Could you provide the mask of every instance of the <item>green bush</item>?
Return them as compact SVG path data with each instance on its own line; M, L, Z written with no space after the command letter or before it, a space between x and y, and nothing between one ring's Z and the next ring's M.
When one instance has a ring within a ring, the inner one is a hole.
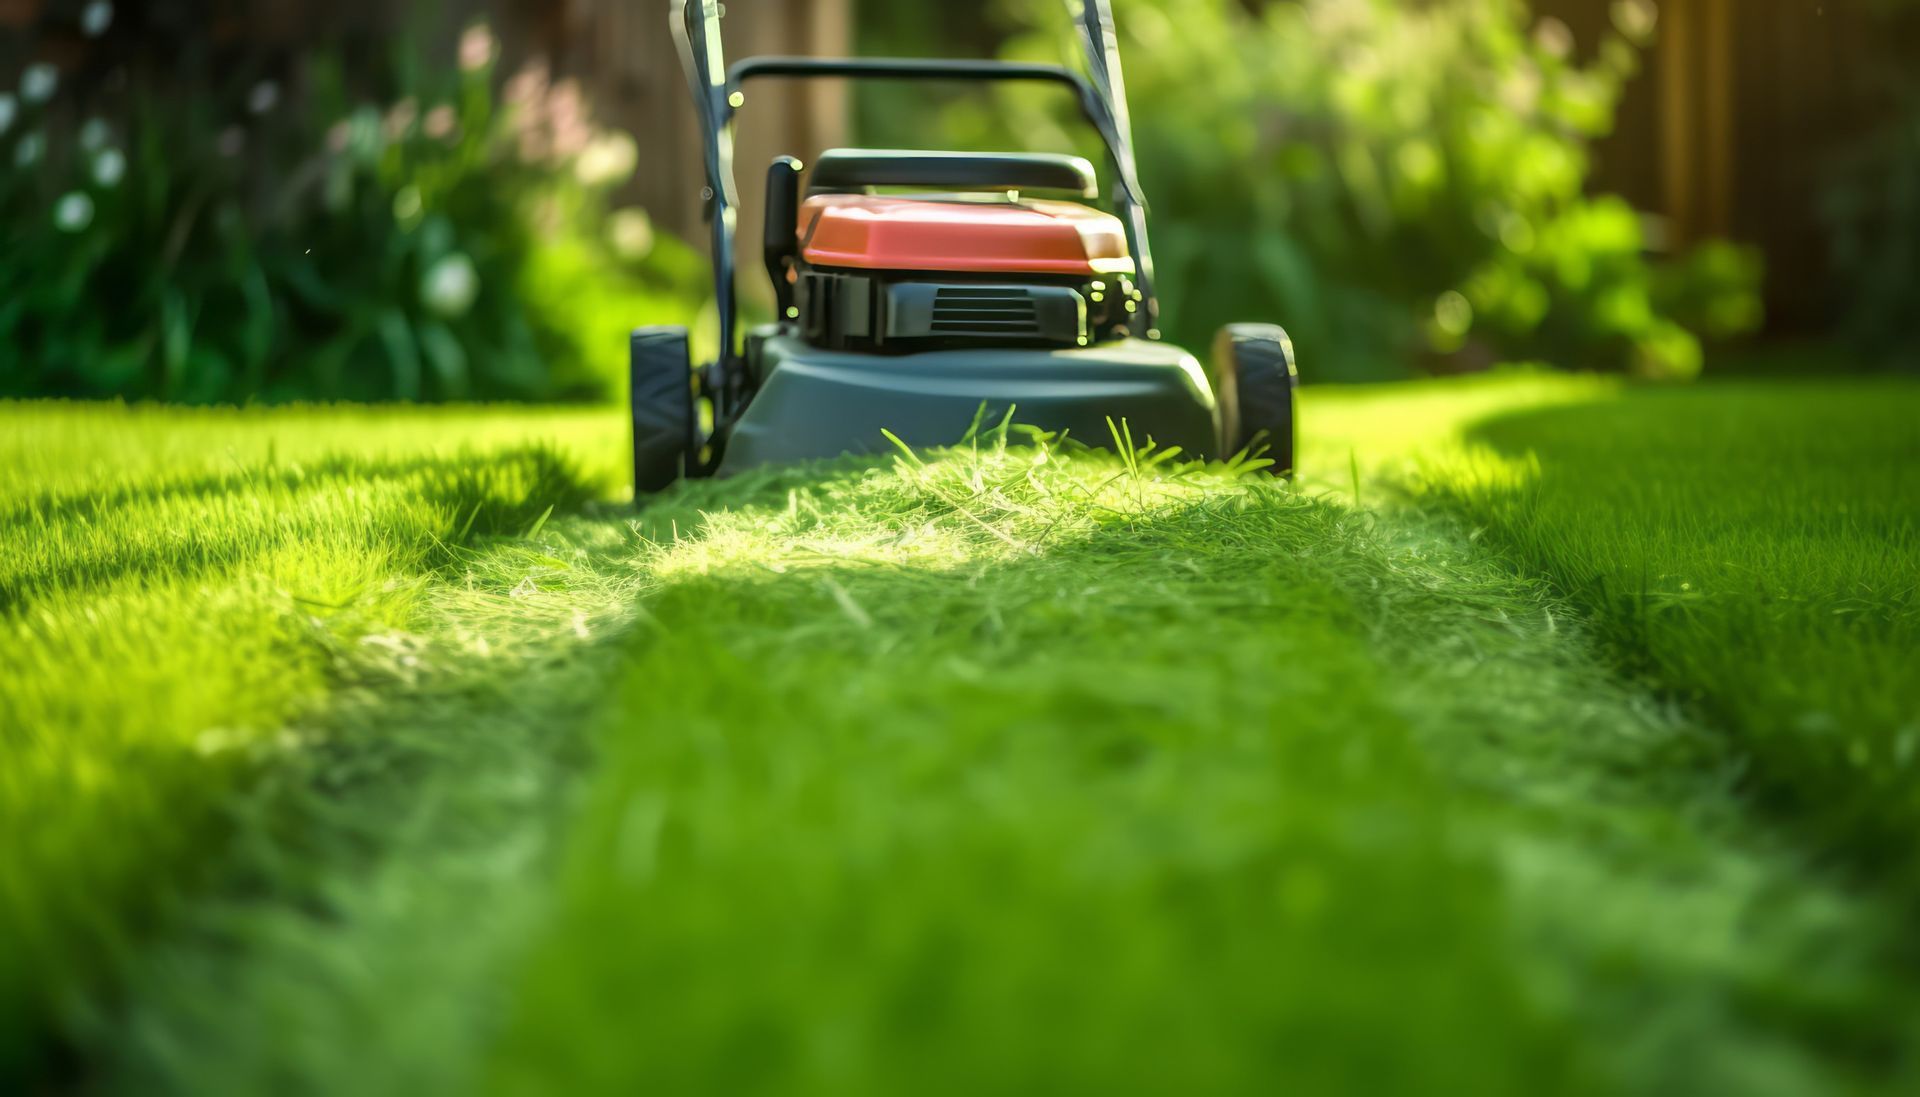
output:
M1837 303L1844 335L1868 356L1911 364L1920 347L1920 320L1916 320L1914 302L1920 298L1920 81L1909 68L1885 63L1872 76L1884 91L1885 121L1869 134L1841 150L1828 171L1821 202L1836 279ZM1920 3L1915 0L1880 0L1872 6L1883 37L1892 42L1920 42Z
M248 71L222 84L194 76L187 60L156 70L154 44L134 35L118 87L90 85L43 64L24 69L19 95L0 98L0 395L121 396L195 402L302 399L578 399L608 396L623 376L620 330L642 315L693 311L699 264L676 242L653 240L641 211L607 212L609 190L633 168L633 141L593 127L576 86L530 69L499 85L492 35L476 26L461 38L458 65L402 43L388 72L370 81L321 53L286 83ZM106 37L85 67L113 65L116 38Z
M1258 318L1286 323L1300 346L1310 377L1392 376L1412 361L1447 370L1501 358L1541 358L1572 367L1632 370L1652 376L1691 376L1701 367L1700 335L1725 336L1757 326L1758 259L1723 244L1665 267L1650 261L1639 217L1619 198L1586 195L1590 143L1610 129L1617 97L1655 30L1656 11L1647 0L1616 2L1612 29L1584 61L1564 23L1534 19L1520 0L1306 0L1300 4L1227 0L1119 0L1116 6L1142 174L1155 215L1154 237L1165 326L1173 338L1201 346L1222 322ZM945 109L947 135L965 145L1071 140L1061 97L1015 91L990 103L956 98ZM999 17L1016 31L1001 51L1008 57L1055 60L1071 36L1056 6L1004 2ZM892 95L863 102L861 121L895 139L927 143L909 132L908 101ZM898 38L902 29L888 23L876 34Z

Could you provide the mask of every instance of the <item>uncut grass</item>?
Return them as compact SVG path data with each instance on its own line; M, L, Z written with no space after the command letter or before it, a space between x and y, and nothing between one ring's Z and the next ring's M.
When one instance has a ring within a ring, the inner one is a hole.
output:
M289 722L320 704L351 670L355 649L408 621L422 588L464 538L528 529L552 508L574 505L599 486L556 446L603 428L604 417L326 411L186 412L59 404L0 406L0 831L9 835L0 872L0 1077L45 1069L49 1035L69 1029L91 990L127 957L156 909L185 893L219 844L218 807L234 786L304 748Z
M1920 821L1920 509L1920 386L1907 381L1730 382L1680 389L1606 387L1552 407L1517 405L1479 416L1443 417L1460 440L1428 452L1409 479L1417 494L1461 514L1528 571L1548 577L1593 622L1618 663L1685 698L1732 735L1752 761L1763 793L1789 803L1832 846L1920 886L1909 837Z
M1889 928L1761 835L1747 832L1713 741L1604 679L1541 592L1427 527L1397 525L1220 471L1141 469L1096 456L1040 459L1014 451L834 478L757 506L719 486L680 497L707 513L699 536L659 556L619 702L602 722L600 761L571 834L557 900L508 992L515 1006L486 1071L498 1092L1253 1092L1832 1092L1899 1084L1908 1014L1873 959Z
M472 1093L480 1088L489 1020L503 1010L514 962L552 894L552 847L564 829L572 788L592 757L584 731L623 649L618 641L649 581L635 531L624 517L556 517L535 537L488 540L460 550L459 579L427 588L407 629L357 653L357 682L308 725L314 744L236 794L226 812L250 839L227 852L214 882L132 966L123 1005L92 1017L81 1038L95 1088L103 1092L249 1094L289 1086L306 1093Z

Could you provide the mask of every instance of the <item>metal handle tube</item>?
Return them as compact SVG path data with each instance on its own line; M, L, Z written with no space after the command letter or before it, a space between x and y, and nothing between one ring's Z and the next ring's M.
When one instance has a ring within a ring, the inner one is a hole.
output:
M743 85L756 78L829 78L931 81L1026 81L1058 84L1073 91L1083 116L1101 137L1117 179L1113 199L1136 265L1135 282L1141 291L1144 306L1131 325L1137 335L1155 334L1159 305L1153 289L1153 267L1145 217L1146 200L1137 175L1110 12L1105 0L1093 0L1080 10L1080 33L1092 79L1057 65L970 59L828 58L777 56L747 57L730 68L722 101L728 122L744 100Z
M1116 173L1115 203L1120 212L1146 306L1135 325L1140 335L1152 332L1158 304L1152 290L1152 266L1146 231L1145 198L1137 176L1109 0L1068 0L1078 4L1075 14L1092 81L1060 66L979 60L868 58L834 59L771 56L746 59L727 70L721 43L719 6L716 0L673 0L672 28L701 126L706 179L706 210L710 225L721 351L708 377L721 421L733 414L732 362L738 356L733 246L738 196L734 181L732 124L743 83L761 77L1052 82L1072 89L1083 114L1103 140Z
M1116 159L1121 161L1122 178L1133 179L1136 167L1128 102L1110 0L1067 0L1076 17L1078 35L1092 83L1111 117L1115 138ZM1144 221L1145 201L1135 181L1129 195L1134 204L1124 212L1130 223L1129 238L1134 251L1138 282L1146 306L1134 327L1143 335L1157 329L1158 301L1154 289L1154 269Z
M704 378L715 405L716 426L733 416L734 387L730 369L737 355L735 329L737 321L733 245L738 197L733 174L733 149L720 30L720 16L716 0L675 0L670 26L681 58L700 125L706 179L705 212L710 225L710 244L721 350Z
M759 78L827 78L929 81L1022 81L1058 84L1073 91L1083 116L1101 137L1130 200L1144 206L1127 141L1103 94L1078 73L1056 65L985 60L896 58L826 58L783 56L760 56L737 61L729 70L724 101L729 121L741 100L737 94L747 82Z

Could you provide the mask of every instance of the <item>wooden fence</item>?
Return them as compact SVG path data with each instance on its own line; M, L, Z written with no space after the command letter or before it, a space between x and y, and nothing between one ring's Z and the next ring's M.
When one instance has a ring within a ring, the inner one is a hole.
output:
M1769 328L1779 334L1816 329L1828 323L1833 302L1828 285L1825 235L1818 211L1819 193L1834 153L1883 120L1885 79L1900 66L1920 67L1920 42L1889 35L1890 24L1869 11L1870 0L1659 0L1658 41L1622 104L1617 130L1598 148L1595 187L1622 193L1664 225L1665 245L1676 250L1710 237L1724 237L1759 246L1767 256ZM1605 0L1536 0L1535 11L1564 20L1584 46L1598 41L1613 7Z
M495 0L496 18L507 41L550 60L558 72L581 78L600 120L638 135L642 152L630 195L649 209L658 224L693 240L700 232L701 159L689 94L669 30L669 0ZM844 140L847 113L844 88L837 82L755 84L753 99L740 114L736 172L747 211L759 209L766 166L773 156L787 152L807 159ZM728 0L723 29L729 58L763 53L841 55L851 51L851 0ZM757 239L758 227L742 221L742 236Z

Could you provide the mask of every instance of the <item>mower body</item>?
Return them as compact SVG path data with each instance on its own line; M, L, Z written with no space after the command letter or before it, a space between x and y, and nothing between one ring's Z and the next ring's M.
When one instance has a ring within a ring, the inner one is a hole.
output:
M1081 348L930 349L895 355L820 348L775 327L749 334L749 365L761 378L759 394L731 429L720 467L721 475L763 464L885 450L888 432L914 447L945 445L960 440L975 423L996 424L1012 412L1019 423L1105 447L1113 443L1110 425L1124 423L1134 439L1201 455L1216 451L1218 427L1212 390L1199 363L1190 353L1165 342L1126 338Z
M1276 327L1238 326L1222 333L1208 363L1160 338L1143 198L1135 171L1108 0L1087 0L1074 6L1089 75L1054 66L996 62L754 57L720 72L719 5L713 0L676 0L675 29L704 135L721 351L697 368L688 361L684 329L652 328L634 333L633 382L636 492L656 491L684 475L730 474L758 465L881 451L895 439L916 447L959 442L969 429L1006 420L1098 446L1122 440L1213 458L1230 456L1258 436L1286 451L1276 470L1292 469L1292 346ZM769 166L762 251L779 319L744 333L736 331L731 123L749 80L763 77L1045 81L1070 89L1110 155L1104 205L1100 174L1083 158L1053 154L831 149L809 168L784 155Z

